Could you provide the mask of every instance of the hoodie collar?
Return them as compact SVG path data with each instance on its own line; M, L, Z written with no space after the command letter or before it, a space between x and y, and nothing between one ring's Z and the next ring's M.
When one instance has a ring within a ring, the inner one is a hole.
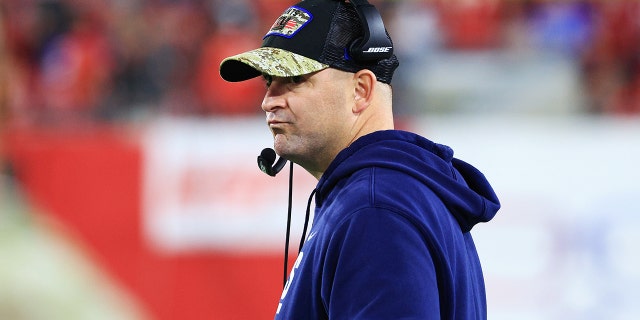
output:
M498 199L489 183L481 172L465 162L455 158L453 150L447 146L433 142L416 134L404 131L394 130L386 130L372 133L361 137L339 153L329 166L320 179L316 188L316 206L320 207L337 184L358 170L369 167L380 167L399 171L414 176L417 180L426 185L438 195L457 219L463 231L469 231L476 223L489 221L496 213L500 206Z

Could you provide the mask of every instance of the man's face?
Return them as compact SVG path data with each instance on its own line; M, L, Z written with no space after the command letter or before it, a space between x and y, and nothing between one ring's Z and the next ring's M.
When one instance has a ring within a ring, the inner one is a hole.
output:
M267 123L274 136L274 148L279 155L295 162L311 172L323 172L338 152L348 146L351 141L350 130L355 119L352 110L354 100L353 81L353 74L329 68L312 74L296 77L279 78L266 75L264 77L267 87L267 91L261 107L266 113Z

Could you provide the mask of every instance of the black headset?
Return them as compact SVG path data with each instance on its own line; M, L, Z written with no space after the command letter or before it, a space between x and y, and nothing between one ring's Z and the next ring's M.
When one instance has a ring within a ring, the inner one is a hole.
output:
M393 54L393 45L391 40L388 36L381 16L377 9L366 0L349 0L354 6L362 24L363 32L363 37L357 39L350 45L349 54L358 61L367 62L371 62L391 58Z
M349 47L349 53L351 57L358 61L365 63L370 63L381 60L391 58L393 54L393 45L391 40L388 36L381 16L377 9L366 0L349 0L354 7L358 15L362 25L363 31L363 36L354 40ZM261 171L273 177L283 169L287 161L286 159L281 157L276 161L276 154L274 150L270 148L265 148L257 158L258 165Z

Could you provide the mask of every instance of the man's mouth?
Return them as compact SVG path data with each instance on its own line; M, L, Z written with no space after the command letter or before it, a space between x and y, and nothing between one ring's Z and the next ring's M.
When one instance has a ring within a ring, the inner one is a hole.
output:
M275 128L279 128L284 126L288 124L290 124L289 123L285 121L273 120L269 120L267 123L269 127L273 129Z

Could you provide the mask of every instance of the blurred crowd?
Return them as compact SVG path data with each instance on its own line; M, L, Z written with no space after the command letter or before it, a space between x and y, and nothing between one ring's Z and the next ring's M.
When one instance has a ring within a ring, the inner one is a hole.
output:
M1 0L0 5L0 119L31 123L50 123L74 121L118 121L151 114L166 114L190 116L225 116L260 114L257 106L263 94L263 85L259 79L232 85L225 84L218 74L218 67L222 58L260 45L262 36L283 9L296 1L286 0ZM640 114L640 1L632 0L402 0L373 0L381 10L397 46L396 51L402 61L418 61L428 50L455 51L506 50L557 53L575 61L585 96L584 113Z

